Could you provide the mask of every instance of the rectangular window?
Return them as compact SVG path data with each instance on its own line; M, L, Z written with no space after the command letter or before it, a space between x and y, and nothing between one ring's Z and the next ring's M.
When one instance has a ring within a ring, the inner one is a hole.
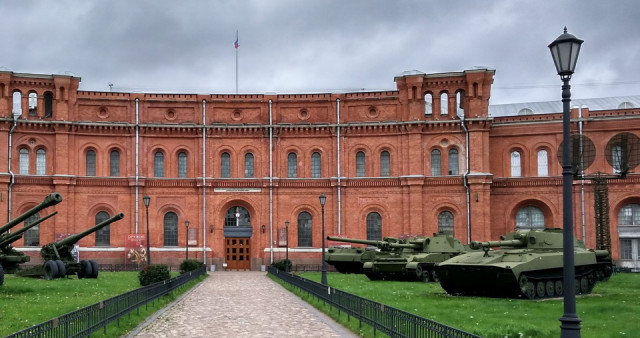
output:
M312 161L311 166L312 174L312 178L320 178L321 176L321 157L320 153L316 152L315 151L312 155Z
M358 152L356 155L356 177L365 177L366 173L365 172L365 153L363 152Z
M95 151L91 150L88 150L86 154L86 176L96 176L96 155Z
M44 149L38 149L36 153L36 175L45 175L46 173L46 154Z
M116 177L120 176L119 168L120 166L119 159L120 161L119 152L115 150L110 152L110 176L112 177Z
M632 254L632 239L621 239L620 242L620 258L623 260L631 260L633 259Z
M24 148L20 150L19 155L19 174L24 175L28 175L29 173L29 152L28 150Z

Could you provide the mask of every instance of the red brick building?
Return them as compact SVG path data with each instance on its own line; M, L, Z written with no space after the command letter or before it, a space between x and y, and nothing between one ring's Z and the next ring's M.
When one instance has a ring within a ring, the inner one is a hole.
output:
M148 219L152 263L178 264L185 257L188 238L190 258L197 258L221 268L255 269L285 257L286 231L284 222L289 221L289 256L296 264L319 263L322 243L322 211L318 196L327 195L324 211L325 235L373 239L449 231L466 244L469 240L493 240L517 227L562 227L562 177L557 157L561 139L561 103L535 104L489 106L494 70L477 69L433 75L410 71L396 76L396 91L304 94L161 94L81 91L79 77L0 72L0 140L7 140L0 153L0 224L32 208L51 192L60 192L64 202L46 209L26 222L58 210L57 215L25 233L25 238L14 244L37 260L39 247L65 234L79 232L116 213L123 212L126 218L80 240L80 256L104 263L125 263L125 240L131 234L145 234ZM606 149L620 132L640 135L640 110L636 101L626 100L622 106L597 110L575 101L581 107L572 110L572 132L585 134L594 143L595 157L585 174L613 173L621 169L606 161ZM627 264L637 264L640 253L640 176L631 169L625 178L608 180L609 220L613 255ZM593 180L574 181L574 233L590 247L596 246ZM148 209L142 201L145 195L151 197Z

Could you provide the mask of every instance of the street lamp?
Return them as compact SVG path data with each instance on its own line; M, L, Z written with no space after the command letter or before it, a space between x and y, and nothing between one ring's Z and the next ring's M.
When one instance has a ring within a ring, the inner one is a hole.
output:
M150 252L149 225L149 217L148 210L151 198L149 196L145 194L144 198L143 196L143 200L146 210L146 235L147 263L149 267L151 264Z
M186 229L186 233L185 237L186 241L185 240L186 252L186 259L188 259L188 245L189 247L188 239L188 235L189 227L190 223L189 220L186 220L185 223Z
M319 196L319 200L321 205L322 228L322 262L321 279L321 283L324 285L328 285L327 280L326 271L327 273L325 258L325 231L324 210L324 206L326 201L326 197L323 193Z
M289 224L290 224L288 220L285 221L286 235L286 256L285 271L288 272L289 272L289 258L288 254L289 248L288 242L289 238L288 234Z
M581 45L583 41L568 33L565 26L564 33L555 40L549 46L558 74L563 82L562 89L563 115L563 142L562 171L563 191L563 275L564 313L560 319L561 325L561 337L580 337L580 319L576 314L575 283L574 241L573 229L572 198L572 175L570 128L570 80L575 68Z
M236 216L236 226L239 226L239 221L240 213L238 209L238 207L236 207L235 218Z

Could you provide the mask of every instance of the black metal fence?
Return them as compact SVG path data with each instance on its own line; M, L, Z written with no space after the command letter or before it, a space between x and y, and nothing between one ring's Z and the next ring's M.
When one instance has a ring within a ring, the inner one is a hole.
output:
M270 266L267 272L283 281L303 291L308 293L352 317L360 320L360 325L364 322L372 327L375 333L379 331L393 337L452 337L463 338L480 336L463 331L395 308L329 287L293 274L287 273Z
M85 337L102 328L106 334L108 325L116 320L118 327L120 318L149 303L169 293L188 282L206 273L206 266L199 269L185 273L171 279L136 289L75 311L66 314L15 333L6 337Z

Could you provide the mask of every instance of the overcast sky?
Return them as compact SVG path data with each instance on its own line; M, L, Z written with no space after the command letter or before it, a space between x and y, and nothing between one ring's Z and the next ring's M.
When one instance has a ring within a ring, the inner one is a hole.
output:
M564 26L577 37L585 40L572 81L572 98L587 98L640 95L640 1L549 0L415 1L344 0L164 1L155 0L139 1L120 0L100 1L71 0L45 1L8 0L0 2L0 30L3 34L0 61L0 70L24 73L51 74L69 74L81 77L80 90L105 91L111 90L130 92L236 93L236 51L238 59L238 92L243 93L297 93L395 89L394 76L411 69L427 73L456 72L481 66L497 70L490 104L561 100L561 84L547 46L561 34ZM235 50L236 30L239 34L239 50Z

